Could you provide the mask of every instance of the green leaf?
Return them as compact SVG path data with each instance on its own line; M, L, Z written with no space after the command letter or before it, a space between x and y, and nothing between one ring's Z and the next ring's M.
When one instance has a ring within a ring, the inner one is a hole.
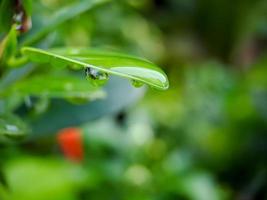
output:
M23 8L25 9L27 16L30 16L32 12L32 0L22 0Z
M87 69L88 68L98 70L103 73L107 73L127 78L133 80L133 86L140 86L140 84L136 84L136 82L144 83L149 85L155 88L163 90L167 89L169 85L167 77L163 71L157 66L149 61L139 58L127 55L117 53L100 51L96 50L80 49L66 49L68 48L50 50L48 51L35 48L27 47L22 48L22 53L28 56L31 61L39 63L50 63L57 66L62 67L69 65Z
M8 114L4 114L6 115L0 115L0 134L1 138L2 136L14 139L20 138L24 136L29 130L27 126L21 119L14 115Z
M107 94L105 99L100 100L91 102L86 104L80 105L71 104L63 99L53 99L50 103L49 107L43 114L38 116L39 117L32 118L32 116L26 114L24 117L31 124L32 128L32 138L36 138L44 136L47 136L47 134L53 134L64 127L77 126L107 115L114 115L130 106L134 104L144 96L145 88L138 89L131 87L127 80L119 77L112 77L104 89Z
M105 97L105 93L89 83L89 82L82 78L71 74L63 73L56 73L52 74L46 74L36 75L18 82L5 90L4 93L0 94L0 95L5 96L9 96L10 94L14 94L21 97L30 96L38 96L50 98L78 98L86 100L92 100Z
M8 32L10 28L12 25L12 19L14 12L14 4L15 4L14 0L2 0L0 6L0 32Z
M13 56L15 56L17 44L17 33L16 28L17 27L13 26L12 27L7 35L3 40L0 45L0 63L8 62Z
M27 38L26 39L23 43L25 46L34 44L38 42L47 35L56 29L56 27L69 20L89 10L94 8L102 3L109 1L110 0L92 0L88 1L86 0L84 1L78 1L78 2L63 8L53 15L50 20L47 20L47 23L40 29L35 33Z

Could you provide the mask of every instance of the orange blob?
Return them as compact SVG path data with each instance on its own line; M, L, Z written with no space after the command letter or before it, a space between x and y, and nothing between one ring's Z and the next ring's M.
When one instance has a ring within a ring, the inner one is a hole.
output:
M81 130L77 128L72 127L70 128L65 128L58 132L57 136L57 140L59 144L61 149L66 157L71 160L76 162L80 162L82 161L84 157L83 144Z

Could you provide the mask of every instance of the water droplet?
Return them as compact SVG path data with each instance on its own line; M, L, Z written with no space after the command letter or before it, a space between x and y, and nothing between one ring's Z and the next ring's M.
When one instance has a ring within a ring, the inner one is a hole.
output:
M136 80L132 80L132 84L134 87L139 88L143 86L144 84L141 82Z
M85 70L86 79L90 81L93 85L97 86L101 86L105 84L109 78L109 76L106 72L100 71L100 70L89 67L86 67Z

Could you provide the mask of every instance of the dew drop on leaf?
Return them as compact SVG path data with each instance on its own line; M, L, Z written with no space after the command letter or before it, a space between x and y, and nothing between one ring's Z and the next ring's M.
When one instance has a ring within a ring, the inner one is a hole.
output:
M86 66L85 69L85 71L86 79L92 83L93 85L97 86L101 86L105 84L109 78L109 75L105 72Z
M137 88L139 88L143 86L143 83L139 81L135 80L132 80L132 85Z

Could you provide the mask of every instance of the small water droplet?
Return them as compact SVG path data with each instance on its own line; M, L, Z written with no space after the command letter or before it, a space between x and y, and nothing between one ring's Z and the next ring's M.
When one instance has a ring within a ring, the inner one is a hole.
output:
M141 82L136 80L132 80L132 84L134 87L139 88L143 86L144 84Z
M89 67L85 67L85 71L86 79L90 81L93 85L97 86L101 86L105 84L109 78L109 76L106 72L100 71L100 70Z

